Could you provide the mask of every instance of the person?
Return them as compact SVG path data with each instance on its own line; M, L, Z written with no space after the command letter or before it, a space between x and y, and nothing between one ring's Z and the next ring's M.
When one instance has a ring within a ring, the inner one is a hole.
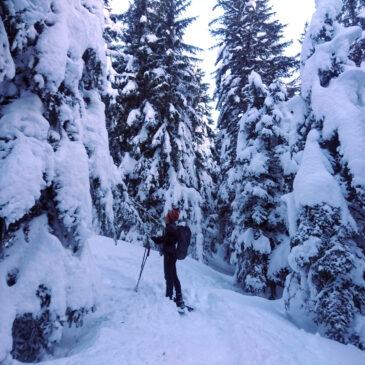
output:
M164 275L166 283L166 295L170 300L174 299L178 308L185 309L185 304L183 300L180 281L177 274L176 265L177 260L176 255L176 248L178 240L177 227L176 222L179 218L180 213L179 210L174 208L175 209L170 210L165 217L165 229L163 235L160 237L152 237L152 240L158 245L162 245L161 252L164 257ZM175 288L175 298L172 296Z

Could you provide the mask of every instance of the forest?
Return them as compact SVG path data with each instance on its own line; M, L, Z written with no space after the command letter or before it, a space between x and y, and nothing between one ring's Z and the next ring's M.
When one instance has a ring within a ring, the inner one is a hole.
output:
M182 263L184 296L199 308L190 317L210 308L203 294L205 286L220 287L237 295L220 311L220 315L237 304L237 318L248 305L274 312L281 308L289 334L293 325L300 330L291 336L319 335L329 355L339 352L338 364L349 364L346 350L353 357L352 364L365 364L365 0L316 0L316 8L300 39L301 53L290 57L287 52L292 43L283 36L286 25L279 20L269 0L215 0L218 16L209 23L217 54L214 76L201 68L201 48L186 42L186 32L197 19L186 15L192 0L131 0L126 12L116 14L109 0L0 0L0 365L12 365L45 361L51 365L108 364L207 364L228 365L281 364L331 364L318 357L296 362L283 358L241 360L200 359L198 349L192 350L192 357L144 360L138 357L95 360L81 357L67 362L51 362L60 355L70 333L77 338L77 331L95 331L105 309L108 296L100 289L115 265L126 275L140 268L129 266L134 257L140 263L144 246L159 250L151 238L163 232L165 215L173 208L180 209L180 219L191 228L190 258ZM163 275L157 270L162 260L155 254L143 288L150 301L162 295ZM130 313L138 300L113 290L119 299L117 313ZM132 329L120 340L136 344ZM160 304L174 321L178 321L169 310L165 302ZM222 292L219 300L230 300L232 294ZM210 92L209 77L214 77L214 96ZM228 321L228 317L217 317L216 323ZM169 330L156 325L156 331ZM186 335L195 330L184 328ZM178 338L168 346L177 346Z

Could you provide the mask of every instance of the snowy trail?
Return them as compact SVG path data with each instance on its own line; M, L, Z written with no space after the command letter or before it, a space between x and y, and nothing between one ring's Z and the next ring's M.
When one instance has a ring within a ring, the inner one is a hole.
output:
M100 271L103 289L101 293L103 306L95 315L94 320L81 329L72 329L57 351L58 359L43 362L48 365L140 365L144 364L155 365L162 364L185 365L308 365L365 365L365 354L352 346L344 346L316 335L309 334L297 328L287 320L281 310L280 302L271 302L258 298L248 297L234 291L230 278L192 260L188 259L178 264L185 297L189 303L197 307L196 311L183 316L178 315L175 305L163 297L164 286L161 257L154 251L148 260L142 280L139 293L135 293L133 289L136 283L143 254L142 248L124 244L117 246L109 239L98 237L91 241L91 249L95 256ZM81 338L78 342L74 338L75 330Z

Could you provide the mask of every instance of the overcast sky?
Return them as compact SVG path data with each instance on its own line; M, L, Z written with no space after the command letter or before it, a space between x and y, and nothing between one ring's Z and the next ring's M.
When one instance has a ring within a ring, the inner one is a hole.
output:
M217 16L217 11L213 13L213 8L217 0L192 0L192 4L187 15L199 17L195 23L189 28L187 35L187 41L192 44L204 49L205 50L200 56L203 60L202 68L205 70L209 81L213 87L214 84L211 75L214 70L214 66L216 55L216 50L208 50L215 43L210 34L208 26L209 22ZM309 22L314 11L314 0L270 0L277 14L278 18L282 23L287 24L286 33L286 37L295 41L289 53L296 54L300 48L297 41L303 31L306 20ZM112 0L113 8L116 11L125 10L128 6L130 0Z

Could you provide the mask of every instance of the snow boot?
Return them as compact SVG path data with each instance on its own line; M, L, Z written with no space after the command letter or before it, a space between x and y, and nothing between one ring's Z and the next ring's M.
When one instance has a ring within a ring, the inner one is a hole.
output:
M188 309L185 304L183 298L181 294L175 297L174 300L176 304L179 314L183 314L187 313Z
M176 296L174 299L174 303L175 302L177 307L182 308L186 307L185 306L185 302L184 304L183 298L181 294L177 295Z

